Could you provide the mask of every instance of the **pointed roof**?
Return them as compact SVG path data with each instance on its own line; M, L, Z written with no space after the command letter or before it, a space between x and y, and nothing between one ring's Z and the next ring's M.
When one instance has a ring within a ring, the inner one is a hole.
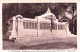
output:
M42 17L46 18L46 16L52 15L53 17L49 17L49 18L53 18L54 17L56 19L56 16L52 13L51 12L50 8L48 7L47 11L43 14L37 17L44 18Z
M49 7L48 7L47 11L44 13L51 13L51 11Z

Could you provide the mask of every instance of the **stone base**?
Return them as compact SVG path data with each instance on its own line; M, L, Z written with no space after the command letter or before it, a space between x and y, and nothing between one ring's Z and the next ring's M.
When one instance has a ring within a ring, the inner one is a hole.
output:
M59 34L61 35L57 34L51 34L53 35L41 36L37 36L39 37L33 36L35 37L31 36L33 37L17 37L15 41L16 43L20 43L20 44L28 46L33 45L42 44L50 42L54 42L53 41L49 41L53 39L54 40L58 38L61 38L59 39L64 38L71 36L68 34L61 34L63 35Z

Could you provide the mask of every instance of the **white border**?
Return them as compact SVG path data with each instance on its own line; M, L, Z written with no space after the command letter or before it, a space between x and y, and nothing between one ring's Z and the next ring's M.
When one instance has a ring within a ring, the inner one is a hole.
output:
M0 1L0 23L1 21L0 26L0 30L1 28L0 33L0 49L1 51L0 52L8 52L8 50L2 50L2 3L75 3L73 2L77 3L77 33L78 31L77 36L77 52L80 52L80 41L79 43L80 39L80 35L79 37L80 31L79 27L80 29L80 1L78 0L68 0L70 1L66 0L26 0L28 1L22 0L24 1L20 0L12 0L14 1L10 0L6 0L8 1L2 0L4 1ZM47 50L47 51L52 52L54 50ZM65 50L65 52L70 52L67 50ZM63 52L61 51L56 51L59 52ZM22 51L21 49L20 52ZM29 51L28 49L27 51ZM36 51L35 49L34 51ZM17 49L17 51L18 51L18 50ZM42 51L43 52L43 49ZM44 51L45 52L46 50Z

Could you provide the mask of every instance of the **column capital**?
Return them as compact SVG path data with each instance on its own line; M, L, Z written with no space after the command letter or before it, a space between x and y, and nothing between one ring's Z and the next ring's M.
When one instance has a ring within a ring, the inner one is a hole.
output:
M16 19L15 15L13 18L12 16L12 20L15 21Z
M17 15L14 17L21 19L23 19L23 16L19 15Z

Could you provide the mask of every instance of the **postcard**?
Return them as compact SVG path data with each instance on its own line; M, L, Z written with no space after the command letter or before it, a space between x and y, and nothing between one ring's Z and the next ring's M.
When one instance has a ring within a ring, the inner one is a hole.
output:
M10 1L6 0L8 1L0 1L0 13L1 17L0 22L1 20L0 29L1 29L0 42L1 48L0 46L1 52L6 52L4 51L9 52L79 52L80 45L79 44L79 37L80 39L79 33L79 29L80 25L79 24L80 19L79 17L80 9L79 5L80 7L80 1L76 0L72 1L62 0L61 1L55 0L50 0L52 1L46 0L41 0L43 1L39 0L40 1L35 0L30 1L28 0L26 1L22 0L24 1L18 0L18 1L13 0L15 1L8 0Z

